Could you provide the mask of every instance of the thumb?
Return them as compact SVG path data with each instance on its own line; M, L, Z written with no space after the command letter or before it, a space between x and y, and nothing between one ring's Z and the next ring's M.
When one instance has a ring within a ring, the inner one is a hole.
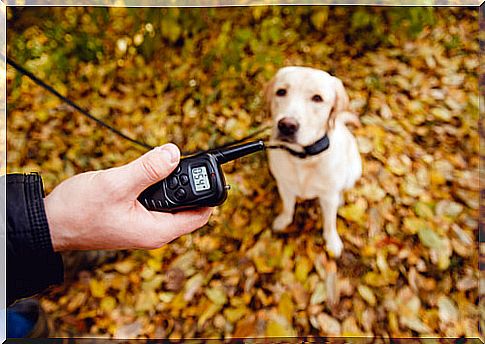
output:
M149 186L165 178L173 171L180 161L180 152L177 146L173 144L165 144L164 146L157 147L146 153L137 159L122 167L124 180L123 183L125 190L137 196L145 189Z

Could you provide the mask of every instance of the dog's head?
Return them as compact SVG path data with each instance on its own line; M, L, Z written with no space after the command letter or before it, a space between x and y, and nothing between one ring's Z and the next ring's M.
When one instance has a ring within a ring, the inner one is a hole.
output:
M338 79L323 71L306 67L286 67L279 70L267 86L265 93L266 102L273 121L273 138L291 143L295 143L303 146L310 145L322 137L334 127L336 117L339 112L343 111L348 107L349 99L342 82Z

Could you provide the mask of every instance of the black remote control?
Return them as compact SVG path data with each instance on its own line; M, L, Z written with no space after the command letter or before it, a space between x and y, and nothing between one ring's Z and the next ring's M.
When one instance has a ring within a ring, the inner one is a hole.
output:
M226 199L229 186L225 184L224 174L220 165L238 158L264 149L264 142L260 140L253 142L231 146L200 153L189 157L182 158L178 166L167 178L152 185L146 189L139 195L138 199L148 210L164 212L174 212L202 207L210 207L222 204Z

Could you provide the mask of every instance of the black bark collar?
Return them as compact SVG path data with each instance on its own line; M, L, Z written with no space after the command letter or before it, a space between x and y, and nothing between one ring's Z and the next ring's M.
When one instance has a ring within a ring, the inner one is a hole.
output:
M324 134L324 136L312 144L304 147L302 152L293 150L287 146L282 144L276 145L272 145L265 147L268 149L283 149L287 151L292 155L301 158L301 159L317 155L323 152L328 149L330 144L328 136Z

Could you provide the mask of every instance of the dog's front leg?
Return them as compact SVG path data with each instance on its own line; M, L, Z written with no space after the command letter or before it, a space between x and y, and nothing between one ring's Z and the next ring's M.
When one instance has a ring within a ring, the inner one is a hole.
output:
M273 226L272 227L274 231L281 231L285 229L288 225L292 223L293 219L295 204L296 200L296 196L291 190L291 188L287 188L283 185L278 184L278 189L282 202L283 207L283 211L277 216L273 222Z
M321 207L324 217L324 238L326 241L326 247L329 254L335 257L339 257L341 254L343 248L343 244L341 240L337 231L336 221L337 217L337 213L339 202L339 192L329 193L324 196L320 197L320 203Z

